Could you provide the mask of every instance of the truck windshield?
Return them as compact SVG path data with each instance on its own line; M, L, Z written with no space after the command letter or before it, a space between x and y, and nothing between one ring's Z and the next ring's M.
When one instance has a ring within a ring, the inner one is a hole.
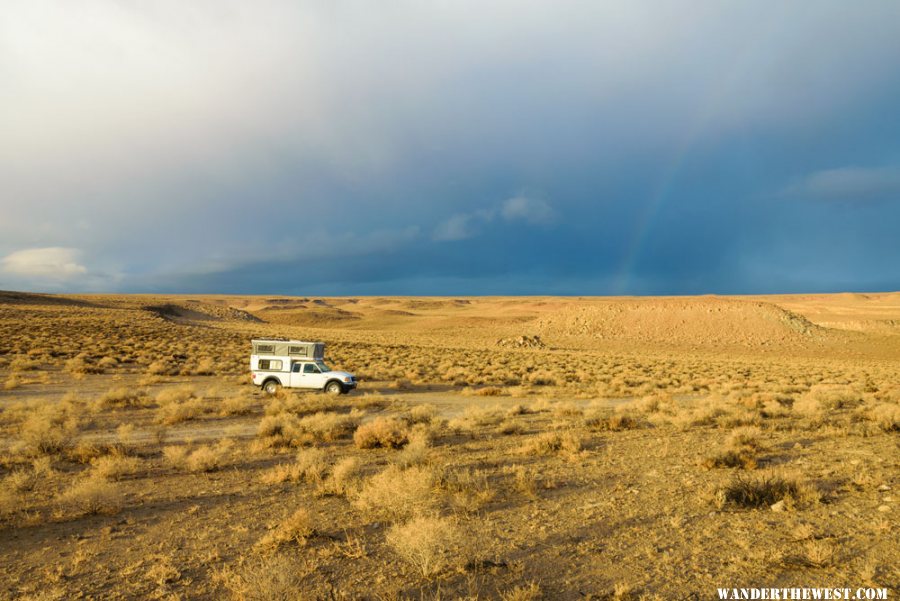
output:
M316 364L323 373L331 371L329 367L323 362L316 362Z

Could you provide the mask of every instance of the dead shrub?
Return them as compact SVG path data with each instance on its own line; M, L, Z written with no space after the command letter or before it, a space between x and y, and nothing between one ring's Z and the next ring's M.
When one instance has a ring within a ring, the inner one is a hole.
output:
M108 455L95 458L91 462L93 473L98 477L107 480L119 480L124 477L134 475L140 471L142 464L141 460L135 457L128 457L122 456Z
M743 449L758 450L762 448L761 437L762 434L760 428L751 426L735 429L729 436L726 442L728 446L734 449Z
M209 472L217 470L221 465L227 450L227 445L220 444L214 447L209 445L203 445L194 450L186 457L184 465L188 471L196 473L199 472Z
M293 559L281 554L262 557L257 557L246 563L236 570L226 569L216 574L216 580L220 581L229 590L234 601L298 601L298 592L302 586L304 574L297 568L301 567Z
M381 447L397 449L407 444L409 432L407 424L399 419L393 418L378 417L370 422L359 426L354 434L354 442L357 447L363 449L368 449Z
M21 426L20 437L26 451L33 455L52 455L61 453L71 447L78 430L77 420L51 407L45 407L29 415Z
M595 409L586 413L583 423L585 428L591 431L613 431L617 432L627 430L643 428L646 423L638 417L627 412L621 412L611 413L606 409Z
M583 415L584 411L577 405L573 402L569 401L559 402L554 405L552 411L553 415L557 417L577 417Z
M161 406L173 403L181 403L198 396L195 388L190 385L173 386L165 388L158 393L155 400Z
M802 415L813 417L820 417L831 412L857 406L862 402L862 392L854 387L840 385L818 384L811 387L809 391L793 404L793 410Z
M196 375L207 376L216 374L216 362L211 358L207 357L202 359L198 362L197 367L192 371Z
M522 434L525 430L524 426L518 422L508 419L500 423L497 429L497 433L505 436Z
M327 469L326 454L323 450L314 448L300 450L297 454L294 463L276 466L263 473L260 479L264 484L275 484L287 482L300 482L321 483Z
M448 519L439 517L417 516L402 524L393 525L387 535L387 543L399 557L405 561L425 578L434 577L456 560L451 553L460 543L461 537L455 524Z
M207 409L203 399L197 398L193 398L182 402L175 401L160 406L156 413L156 421L161 424L172 425L196 419L205 413Z
M708 469L717 468L741 468L751 470L757 468L757 462L751 449L729 449L710 456L703 461L703 465Z
M768 474L755 477L737 476L728 484L716 492L716 503L720 508L730 505L746 508L754 508L769 507L783 500L785 507L794 507L799 504L809 502L817 497L811 489L794 478L790 478L779 475Z
M407 445L398 453L394 459L395 463L403 467L425 463L427 460L432 441L432 435L428 426L424 424L417 424L409 432Z
M167 463L173 468L179 470L185 470L193 473L214 471L221 466L232 444L232 440L224 439L217 446L203 445L192 450L187 446L180 446L176 445L168 446L163 449L163 455Z
M232 416L248 415L254 412L255 399L247 396L239 395L223 399L219 405L219 415L223 417Z
M330 412L318 412L312 415L301 418L297 424L297 428L300 432L310 434L315 440L324 441L335 441L350 435L359 426L363 413L357 410L353 410L348 414L342 414Z
M532 582L528 584L518 585L500 594L501 601L539 601L542 597L541 589L537 583Z
M32 371L37 370L40 366L40 362L32 359L25 355L18 355L12 359L9 364L9 370L14 373L17 372Z
M20 494L30 492L35 488L38 480L36 471L27 471L22 469L18 469L6 476L0 485L4 489L13 491Z
M475 513L496 497L496 492L490 483L487 471L464 468L446 472L440 477L439 486L450 495L451 504L456 508L468 513Z
M81 354L66 361L64 365L64 371L76 376L82 376L88 374L98 374L103 373L103 368L91 362L91 361L85 354Z
M524 442L520 448L520 453L528 455L546 455L556 453L568 454L571 455L579 453L583 447L583 441L580 435L571 429L562 433L556 432L547 432L539 434Z
M504 389L496 386L487 386L479 388L468 387L462 390L462 395L473 396L501 396L505 394Z
M361 478L361 467L358 459L354 457L346 457L335 464L331 470L331 474L322 483L319 490L320 493L326 495L347 496L355 492L359 489Z
M877 425L886 432L895 432L900 431L900 405L896 404L883 403L879 403L870 408L866 413L866 417Z
M146 396L143 391L137 390L122 386L110 390L103 394L98 400L98 404L100 408L114 408L141 407L146 405Z
M421 404L410 408L408 420L411 425L421 423L430 424L437 414L437 408L431 404Z
M403 469L395 465L390 465L383 471L373 476L363 485L354 501L356 507L377 516L396 519L418 514L437 507L440 501L435 494L438 478L434 470L424 466L415 466Z
M71 487L57 497L57 504L61 512L65 514L85 515L104 514L113 514L118 512L124 504L123 495L119 487L96 474L91 474L73 483Z
M299 508L283 520L257 543L258 548L265 549L276 549L289 544L304 546L310 538L314 537L318 534L313 517L307 508Z

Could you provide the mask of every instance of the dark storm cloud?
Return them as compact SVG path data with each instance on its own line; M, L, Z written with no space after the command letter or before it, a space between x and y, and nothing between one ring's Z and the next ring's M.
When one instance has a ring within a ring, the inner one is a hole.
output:
M887 223L896 223L900 124L893 116L900 97L900 4L745 3L611 2L388 3L274 2L258 5L234 2L68 3L35 0L9 3L0 32L0 289L332 293L638 293L749 292L900 285L892 263L900 249Z

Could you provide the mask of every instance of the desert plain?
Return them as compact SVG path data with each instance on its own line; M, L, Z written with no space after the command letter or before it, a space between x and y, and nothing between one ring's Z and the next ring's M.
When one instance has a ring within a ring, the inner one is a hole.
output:
M140 598L175 599L713 599L723 587L867 587L900 590L900 293L721 297L361 297L57 295L0 292L0 597L15 599ZM359 390L339 396L288 389L269 397L249 382L250 339L276 337L326 342L326 363L359 376Z

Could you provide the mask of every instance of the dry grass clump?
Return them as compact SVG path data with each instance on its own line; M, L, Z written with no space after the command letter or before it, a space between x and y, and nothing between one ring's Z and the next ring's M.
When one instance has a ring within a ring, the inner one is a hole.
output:
M775 474L765 474L754 477L737 476L728 484L716 491L716 504L721 508L730 505L746 508L753 508L770 507L781 502L781 507L789 508L818 499L818 495L808 486L802 483L797 479Z
M486 407L475 405L469 405L463 411L462 415L452 419L447 423L447 427L452 431L457 432L470 432L483 427L495 426L504 419L504 412L498 407Z
M311 435L315 440L324 441L334 441L348 436L357 429L364 413L358 410L354 410L347 414L342 414L331 412L320 412L301 418L297 424L298 431Z
M579 417L583 415L584 410L572 401L563 401L553 404L552 414L557 417Z
M495 386L486 386L481 388L467 387L462 390L462 394L468 396L502 396L506 393L503 388Z
M408 425L403 421L396 418L377 417L370 422L359 426L354 434L354 442L357 447L363 449L368 449L381 447L397 449L407 444L409 433Z
M501 601L538 601L543 598L540 586L534 582L516 586L500 594Z
M813 417L820 417L825 414L838 410L855 407L863 402L863 393L855 387L842 385L818 384L811 387L809 391L793 404L793 410L802 415Z
M486 471L465 468L446 472L441 477L439 483L440 488L448 493L451 505L455 508L468 513L473 513L478 511L496 497L497 493L490 482Z
M752 450L746 449L727 449L710 456L703 461L703 466L709 469L716 468L741 468L749 470L757 468L757 461Z
M112 408L141 407L146 406L147 402L146 394L142 390L137 390L124 386L120 386L112 389L103 394L97 401L98 408Z
M6 476L0 485L4 489L13 491L20 494L30 492L34 489L38 481L38 471L28 471L24 469L17 469Z
M361 479L361 466L359 460L354 457L346 457L337 462L332 468L329 475L320 485L318 491L321 495L347 496L352 494L359 490Z
M310 538L316 537L318 533L315 524L315 520L311 513L305 508L299 508L283 520L257 543L257 547L261 549L276 549L289 544L304 546Z
M277 554L269 556L258 557L244 564L239 569L225 569L215 575L215 579L221 582L230 593L233 601L297 601L304 575L294 560L282 554Z
M29 415L21 425L20 434L20 439L25 452L32 455L49 455L58 454L70 448L78 431L78 424L77 419L52 406L44 406Z
M84 354L80 354L64 362L64 369L65 371L75 376L83 376L87 374L99 374L104 372L103 368L91 361L91 359Z
M287 482L300 482L321 483L327 469L326 453L322 450L317 448L299 450L293 463L276 466L264 472L260 478L261 482L265 484L275 484Z
M433 421L437 413L437 408L431 404L427 403L413 406L409 411L407 421L412 425L420 423L429 424Z
M287 412L283 412L276 415L265 415L260 422L257 428L257 436L264 438L269 437L288 437L289 435L298 431L299 418Z
M423 516L416 516L402 524L396 524L391 527L387 535L387 543L396 554L425 578L433 578L457 560L452 553L460 544L462 538L455 523L446 518Z
M763 446L761 441L762 431L757 427L752 426L735 429L730 435L725 443L730 447L736 449L746 448L753 450L760 450Z
M900 404L890 403L878 403L870 408L865 412L865 416L879 427L886 432L896 432L900 431Z
M137 474L141 469L142 465L142 461L135 457L111 455L94 458L91 462L93 473L98 477L107 480L119 480L125 477Z
M256 401L251 395L240 395L231 396L222 400L218 407L218 414L223 417L234 416L248 415L254 412Z
M94 472L76 482L68 489L59 495L56 500L60 513L65 514L74 514L78 516L100 514L113 514L118 512L124 504L123 494L116 484L111 483L98 473Z
M591 407L585 413L583 424L586 429L590 431L619 431L643 428L647 424L643 419L626 410L613 413L606 407Z
M584 442L580 434L571 429L562 433L556 432L545 432L532 437L521 445L519 450L521 454L530 455L545 455L557 453L568 455L575 455L582 451Z
M170 425L192 420L207 412L208 408L204 400L198 396L195 389L190 385L166 388L155 397L159 407L156 413L156 419L158 423Z
M522 434L525 430L524 426L520 423L511 419L506 419L498 425L496 432L501 435L508 436Z
M198 398L194 398L183 402L173 402L159 407L156 413L156 419L159 424L172 425L196 419L202 415L207 411L207 406L203 399Z
M320 412L300 418L293 414L285 412L274 415L268 415L263 417L257 429L257 436L264 439L264 444L269 447L288 446L299 446L317 441L334 441L350 435L358 426L364 414L358 410L354 410L347 414L343 414L331 412Z
M403 467L425 463L427 460L432 441L432 433L428 426L424 424L418 424L410 430L408 437L408 443L397 455L394 459L395 463Z
M167 387L158 393L155 399L160 406L172 403L179 403L187 401L198 396L195 387L187 385Z
M9 370L14 373L17 372L32 371L37 370L40 366L40 362L31 358L26 355L17 355L9 362Z
M354 501L356 507L375 516L398 519L426 512L439 506L439 500L435 495L439 476L432 468L424 466L415 466L403 469L395 465L389 465L386 469L373 476L363 484Z
M158 360L149 364L146 371L147 374L152 376L171 375L175 375L179 372L175 367L166 361Z
M221 466L232 445L232 440L224 439L217 445L203 445L192 450L186 446L168 446L163 448L163 455L169 465L178 470L185 470L193 473L214 471Z

